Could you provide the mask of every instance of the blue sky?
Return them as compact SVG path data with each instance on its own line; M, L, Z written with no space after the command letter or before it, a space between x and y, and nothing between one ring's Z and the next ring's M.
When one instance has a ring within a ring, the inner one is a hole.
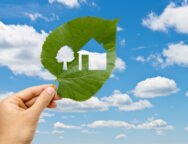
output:
M51 111L47 110L42 114L38 128L32 144L46 143L65 144L135 144L188 144L188 118L187 114L188 104L188 90L187 86L188 80L187 74L188 60L188 6L187 1L151 0L144 0L140 1L130 0L57 0L13 0L1 0L0 7L0 99L28 87L41 84L53 83L54 77L44 70L40 62L40 57L41 47L48 34L57 27L64 23L77 17L90 16L95 16L107 19L115 19L121 17L117 30L117 52L116 67L111 77L104 85L100 91L88 101L80 103L68 99L64 99L59 102L57 108Z

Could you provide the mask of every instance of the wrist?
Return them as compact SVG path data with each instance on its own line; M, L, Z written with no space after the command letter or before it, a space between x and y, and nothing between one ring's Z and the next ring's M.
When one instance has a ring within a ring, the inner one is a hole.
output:
M22 141L17 138L12 137L8 135L4 136L6 135L1 135L0 138L0 144L30 144L31 142Z

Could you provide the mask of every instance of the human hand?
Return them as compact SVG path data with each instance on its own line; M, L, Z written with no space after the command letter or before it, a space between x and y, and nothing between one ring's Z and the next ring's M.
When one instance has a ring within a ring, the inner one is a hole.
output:
M41 85L39 86L31 87L12 95L12 96L6 98L0 102L0 143L3 144L27 144L31 143L32 140L37 127L38 121L41 113L46 107L51 108L55 108L57 104L53 101L61 98L57 96L56 89L56 87L52 87L51 85Z

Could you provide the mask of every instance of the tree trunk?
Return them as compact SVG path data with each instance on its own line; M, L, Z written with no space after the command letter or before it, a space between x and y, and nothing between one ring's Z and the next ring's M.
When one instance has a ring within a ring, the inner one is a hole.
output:
M63 70L67 70L67 63L68 62L64 61L63 68Z

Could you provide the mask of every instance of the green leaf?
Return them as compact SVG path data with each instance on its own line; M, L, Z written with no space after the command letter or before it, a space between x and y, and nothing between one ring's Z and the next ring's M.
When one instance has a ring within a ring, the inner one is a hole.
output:
M60 97L66 98L70 98L77 101L83 101L88 99L92 96L95 95L109 77L114 68L115 64L116 54L116 29L117 23L120 19L112 20L106 20L101 18L93 17L85 17L81 18L77 18L62 25L50 33L43 45L42 50L41 57L41 61L44 67L51 73L57 77L59 84L57 92ZM103 47L107 52L107 70L88 70L88 58L83 56L82 63L82 70L78 70L79 58L77 52L88 42L93 38L100 44L103 43ZM73 49L74 53L74 60L71 62L67 62L68 70L63 70L63 62L58 64L56 57L57 53L62 47L67 45Z

